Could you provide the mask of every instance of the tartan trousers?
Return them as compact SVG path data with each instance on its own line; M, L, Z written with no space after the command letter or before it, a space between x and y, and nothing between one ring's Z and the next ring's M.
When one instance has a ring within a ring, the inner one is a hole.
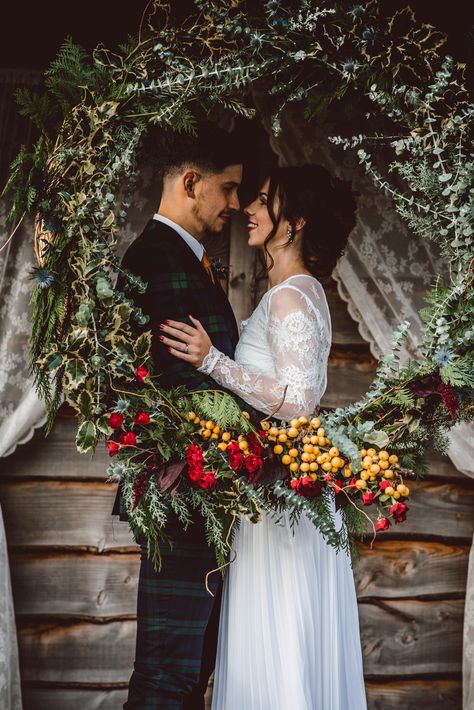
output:
M197 518L195 523L184 532L176 521L166 530L173 537L173 550L165 543L161 545L162 567L160 572L154 572L152 561L147 558L146 540L143 535L138 541L141 547L141 562L137 606L137 632L134 668L129 685L128 699L123 710L204 710L204 695L215 663L222 583L220 571L209 577L209 587L215 596L210 596L205 587L205 574L216 567L215 555L206 543L203 522Z

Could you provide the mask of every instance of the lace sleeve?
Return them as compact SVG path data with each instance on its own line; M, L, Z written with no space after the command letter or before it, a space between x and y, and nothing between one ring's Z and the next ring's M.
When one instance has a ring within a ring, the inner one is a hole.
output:
M273 293L269 306L267 341L274 363L274 376L250 371L212 347L199 369L209 375L218 383L242 398L252 406L267 414L274 412L279 419L289 419L298 415L311 414L322 396L326 383L326 370L330 341L329 330L318 308L295 287L283 287ZM283 404L275 411L283 399Z

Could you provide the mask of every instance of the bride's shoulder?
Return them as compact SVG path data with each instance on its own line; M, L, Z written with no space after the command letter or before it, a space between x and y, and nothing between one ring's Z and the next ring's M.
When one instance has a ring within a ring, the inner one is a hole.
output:
M277 305L283 306L286 302L290 305L297 303L302 300L307 301L314 305L321 304L327 305L326 299L323 288L317 278L309 274L298 274L288 278L267 291L268 304L274 307Z

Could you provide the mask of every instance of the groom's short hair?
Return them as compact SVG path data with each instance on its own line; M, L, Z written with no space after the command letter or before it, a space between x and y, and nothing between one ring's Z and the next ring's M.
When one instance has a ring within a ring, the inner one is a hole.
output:
M188 167L194 167L205 173L215 173L220 172L230 165L240 164L244 162L243 153L243 147L240 142L226 131L215 124L203 123L197 127L197 135L187 134L180 134L173 132L160 130L156 132L152 129L147 135L145 147L146 158L153 167L157 168L163 178L171 176Z

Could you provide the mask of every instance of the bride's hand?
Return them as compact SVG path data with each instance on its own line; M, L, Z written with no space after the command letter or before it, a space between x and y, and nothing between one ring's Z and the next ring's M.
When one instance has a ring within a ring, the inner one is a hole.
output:
M194 327L178 321L168 320L160 324L160 330L170 336L161 335L160 340L168 349L171 354L177 358L188 362L197 368L201 366L204 359L211 347L212 343L207 333L200 322L190 315L189 317L194 325Z

